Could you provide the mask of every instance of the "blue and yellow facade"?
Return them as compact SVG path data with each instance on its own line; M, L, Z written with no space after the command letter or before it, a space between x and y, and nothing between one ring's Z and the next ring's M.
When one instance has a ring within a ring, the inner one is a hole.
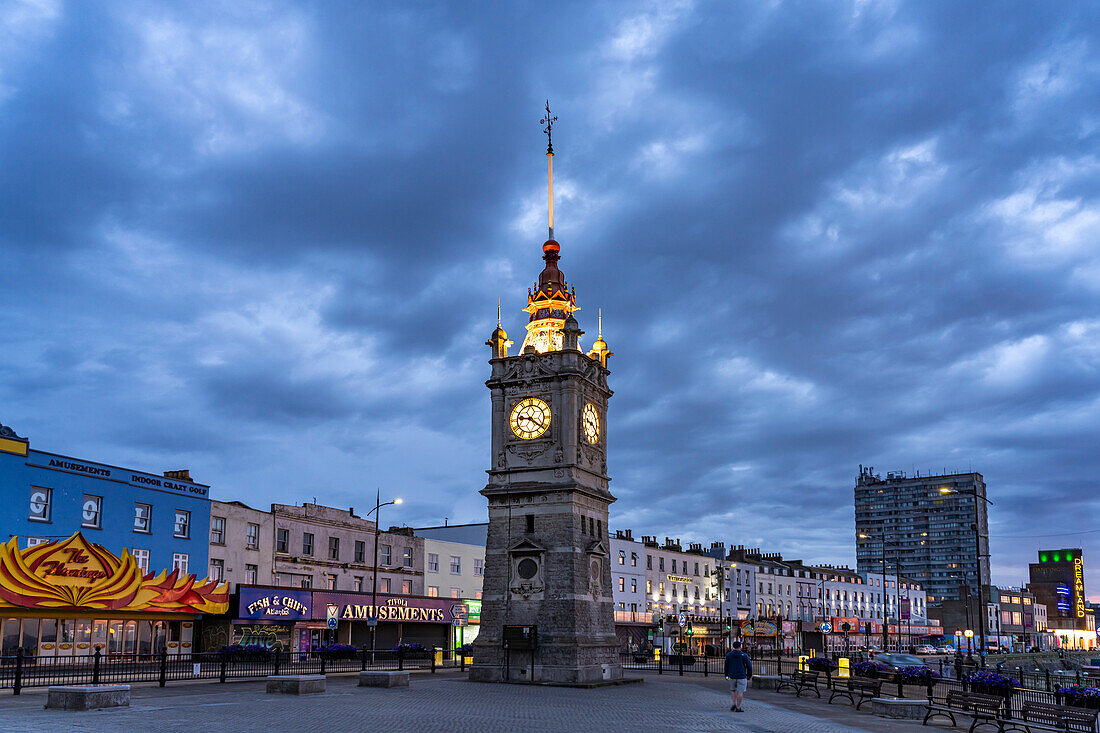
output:
M209 486L192 481L187 471L172 471L159 475L34 449L30 440L0 424L0 503L4 508L1 542L17 542L21 552L50 543L60 546L79 534L82 547L97 546L99 554L132 560L138 574L152 578L162 573L171 574L172 581L207 576L210 523ZM116 624L121 635L129 639L132 625L134 652L155 642L158 630L181 651L190 646L191 630L198 615L195 609L164 608L135 610L120 607L108 614L105 608L77 604L47 612L42 607L0 609L0 657L19 647L42 654L46 638L56 637L58 651L69 633L79 638L87 625L91 645L97 645L96 630L103 627L104 638L111 639ZM118 649L128 652L125 642Z

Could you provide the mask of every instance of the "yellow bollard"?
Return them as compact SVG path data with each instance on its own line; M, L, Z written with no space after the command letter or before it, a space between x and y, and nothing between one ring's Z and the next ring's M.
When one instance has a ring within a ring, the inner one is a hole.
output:
M436 647L434 651L435 661L436 667L442 667L443 663L443 652L442 648Z
M849 678L850 676L849 658L838 658L838 677L843 678Z
M798 656L798 671L808 671L807 662L809 656L803 655Z

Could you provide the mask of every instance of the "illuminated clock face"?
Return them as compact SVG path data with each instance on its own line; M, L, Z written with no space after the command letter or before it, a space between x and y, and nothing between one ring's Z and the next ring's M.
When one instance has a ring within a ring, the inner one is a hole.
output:
M516 404L513 408L510 415L510 427L516 436L523 439L532 439L543 435L550 426L551 418L551 413L549 405L541 399L534 397L527 397Z
M593 404L587 403L584 407L582 413L582 421L584 434L589 443L595 444L599 441L600 435L600 419L598 410Z

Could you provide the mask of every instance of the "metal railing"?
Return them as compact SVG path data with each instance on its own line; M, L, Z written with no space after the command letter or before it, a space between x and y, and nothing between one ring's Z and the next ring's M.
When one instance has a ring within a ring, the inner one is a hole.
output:
M1024 703L1029 701L1058 705L1070 704L1064 695L1058 692L1059 688L1079 684L1100 686L1100 681L1078 670L1075 674L1058 675L1048 672L1029 672L1019 668L1014 669L1006 666L1000 673L1016 679L1020 684L1005 695L1006 701L1005 711L1008 717L1019 717ZM985 692L987 690L973 689L965 680L966 675L976 670L976 665L943 664L943 670L949 674L961 673L961 678L945 676L920 683L907 681L896 673L883 673L874 678L882 681L881 693L885 696L924 700L944 704L950 690ZM657 659L651 652L620 653L623 669L679 675L724 676L724 659L720 657L708 657L686 654L661 654ZM754 675L786 675L800 670L798 660L789 658L758 657L751 660ZM822 689L846 678L838 677L834 671L820 671ZM853 679L872 679L853 675Z
M105 684L135 682L157 682L162 688L170 681L217 679L222 682L229 679L258 678L280 674L312 674L345 673L369 670L429 670L434 673L439 666L448 667L464 664L461 658L456 659L449 649L397 650L388 649L372 650L364 647L336 655L320 651L302 652L281 651L240 653L193 653L185 656L169 655L166 651L156 654L107 655L97 649L93 654L68 657L38 657L20 652L14 656L0 657L0 689L11 688L17 696L23 688L57 685Z

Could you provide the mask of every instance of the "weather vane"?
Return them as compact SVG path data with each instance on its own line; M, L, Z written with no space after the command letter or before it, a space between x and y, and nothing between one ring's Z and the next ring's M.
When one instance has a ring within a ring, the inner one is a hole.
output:
M543 131L548 137L548 144L547 155L553 155L552 140L552 129L553 123L557 121L558 117L551 115L549 103L547 99L545 106L546 115L540 120L540 124L545 125L545 129Z
M540 120L540 124L545 125L544 133L548 135L548 146L546 155L548 160L548 198L549 240L554 240L554 218L553 195L553 159L554 155L552 145L552 130L553 124L558 118L551 115L548 99L545 106L546 113L545 117Z

